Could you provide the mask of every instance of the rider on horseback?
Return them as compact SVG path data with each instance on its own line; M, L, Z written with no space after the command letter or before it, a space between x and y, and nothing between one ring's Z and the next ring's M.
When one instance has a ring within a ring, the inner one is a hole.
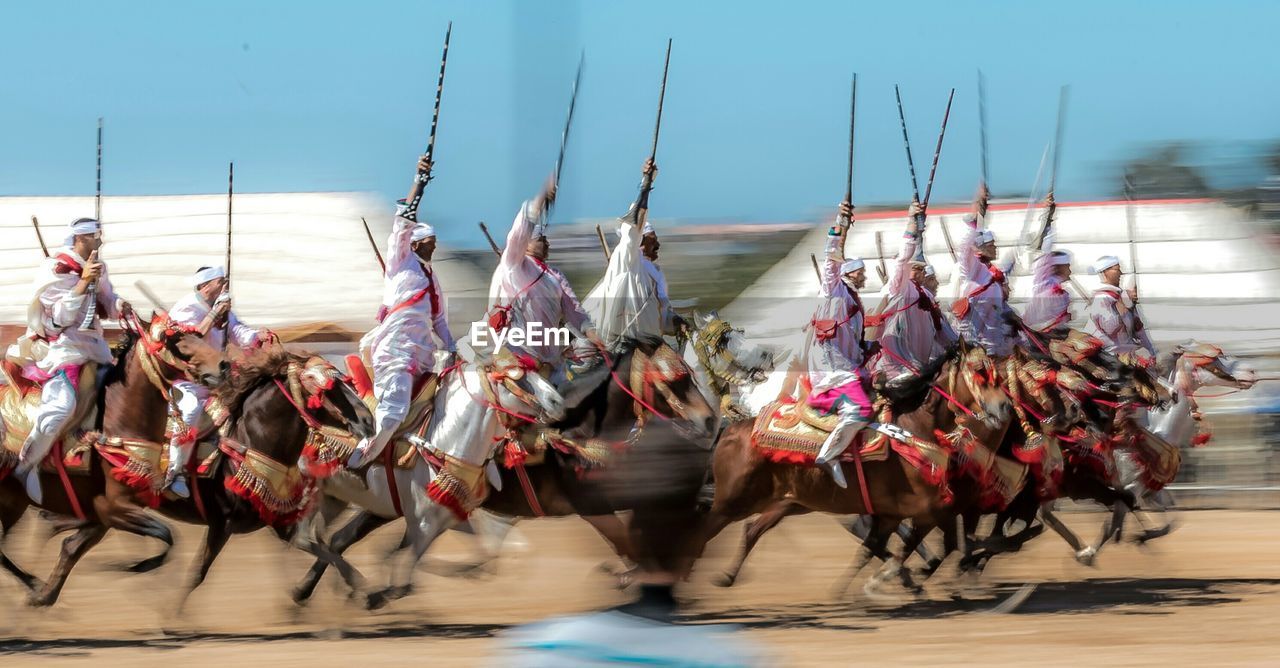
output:
M1141 350L1151 357L1156 356L1156 350L1137 312L1138 298L1136 288L1125 290L1120 289L1120 279L1123 274L1118 257L1108 255L1098 259L1091 269L1092 273L1099 274L1102 282L1098 290L1094 294L1089 307L1085 332L1103 341L1106 345L1106 350L1114 354L1131 353Z
M488 315L488 326L494 334L513 328L531 332L534 322L543 329L566 327L600 347L604 346L590 317L583 308L566 277L557 269L546 263L551 246L546 235L546 214L556 195L556 184L552 176L537 197L524 203L515 217L499 262L491 281L489 296L492 306ZM555 337L547 336L540 342L534 342L533 337L522 337L523 343L513 344L509 339L503 344L515 353L530 356L538 365L538 371L545 379L562 377L567 342L561 342Z
M815 463L826 468L840 488L847 487L839 459L859 431L870 421L872 406L868 393L869 382L861 369L867 352L863 338L864 310L857 290L865 285L866 277L864 262L858 258L844 259L844 244L848 228L852 221L853 205L849 201L841 202L837 224L828 230L820 291L822 300L810 324L812 331L808 352L808 376L812 387L807 399L810 405L827 414L836 413L839 419L817 454Z
M436 346L433 334L450 355L449 366L456 355L456 345L448 326L443 291L430 263L436 246L436 236L433 226L417 220L417 205L423 189L430 178L432 164L425 156L419 159L417 174L408 197L397 204L397 211L387 246L384 295L378 318L380 324L364 336L360 343L361 355L372 361L374 394L377 404L375 416L376 432L372 439L363 440L348 459L348 467L356 468L376 458L391 440L409 411L416 380L434 372Z
M891 382L902 377L914 377L923 365L944 351L956 338L956 334L942 314L936 300L938 281L932 265L912 259L921 242L917 217L923 212L919 203L913 202L908 213L909 221L902 245L896 259L892 277L884 288L882 299L885 306L869 320L877 320L883 323L882 333L878 339L884 351L877 362L877 371L885 375Z
M76 411L81 368L89 361L104 366L112 362L112 355L104 336L101 318L120 319L131 314L130 304L117 296L108 277L105 263L97 257L102 243L101 228L97 219L81 218L70 224L64 247L45 260L35 280L35 292L28 309L28 329L16 346L10 349L10 356L23 360L23 376L41 384L41 403L32 420L33 426L22 447L15 475L24 478L28 496L37 503L43 501L38 466L50 450L66 422ZM40 348L48 348L42 355L38 352Z
M1046 198L1046 218L1040 254L1033 263L1034 278L1031 298L1025 309L1024 320L1026 326L1035 332L1052 335L1060 335L1068 330L1072 315L1070 311L1071 298L1064 285L1071 277L1071 256L1069 252L1053 249L1057 231L1053 224L1053 216L1057 206L1051 192Z
M991 357L1004 357L1012 353L1014 342L1008 331L1004 316L1008 308L1006 301L1006 270L994 264L998 253L993 232L983 228L987 211L988 189L982 183L974 203L974 212L965 219L968 229L960 245L957 268L961 296L951 305L957 332L964 338L982 347Z
M647 208L640 208L642 203L637 200L620 220L619 241L610 257L606 273L585 299L585 306L597 324L602 339L610 344L624 338L639 339L671 334L687 329L686 323L671 307L665 276L655 263L660 245L656 232L647 219ZM652 180L658 171L655 163L649 158L641 172Z
M254 346L273 335L268 330L257 330L243 324L231 311L231 300L224 266L199 268L193 277L194 290L174 304L168 315L174 323L196 328L211 347L221 350L225 348L228 338L237 346L243 348ZM187 429L172 435L169 450L169 466L165 478L165 489L180 498L188 498L189 490L184 471L195 445L199 421L209 396L209 390L205 385L184 378L173 381L173 387L180 391L177 408Z

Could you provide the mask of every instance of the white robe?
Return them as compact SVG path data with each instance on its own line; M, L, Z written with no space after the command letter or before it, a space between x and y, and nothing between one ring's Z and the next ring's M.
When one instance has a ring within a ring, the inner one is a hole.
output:
M910 280L910 262L915 253L918 243L914 235L906 234L893 268L891 278L882 290L881 296L885 307L879 311L882 316L887 314L879 340L882 348L907 361L913 368L908 368L889 354L881 353L876 364L877 370L892 378L905 374L914 374L928 361L942 353L956 335L944 318L939 318L943 328L936 327L931 313L921 306L922 292L926 303L937 304L934 295Z
M673 315L666 289L665 277L653 262L644 257L640 245L640 224L624 217L620 222L620 240L611 255L605 274L584 300L584 307L597 327L600 337L609 345L622 338L636 339L661 336L672 329Z
M1131 301L1128 294L1119 287L1103 284L1094 294L1089 306L1088 317L1084 327L1085 332L1105 342L1107 351L1117 354L1134 352L1142 348L1154 356L1155 348L1145 328L1135 331L1136 324L1135 317L1136 307ZM1122 303L1126 310L1121 315L1120 308Z
M250 347L258 342L258 331L245 325L232 312L228 314L226 327L213 326L203 339L211 346L218 349L223 348L224 332L230 331L232 343L241 348ZM193 291L178 300L169 311L170 318L177 323L193 327L199 326L211 311L212 305L197 291Z
M1049 332L1069 325L1071 319L1070 306L1070 295L1063 285L1064 281L1056 275L1056 267L1053 263L1054 230L1051 226L1044 238L1040 255L1033 261L1033 283L1032 294L1024 312L1024 321L1029 328L1037 332Z
M568 281L560 271L527 255L526 250L536 224L545 209L541 197L525 202L515 217L497 268L491 281L489 296L491 304L496 307L509 307L507 329L520 328L529 336L537 329L568 327L575 335L582 335L594 328L591 319L582 306ZM504 346L514 351L531 355L538 362L559 367L569 341L562 345L548 336L542 336L541 342L516 345L506 342Z
M28 328L25 337L48 339L48 353L35 364L41 374L50 375L62 368L81 365L89 361L104 365L113 361L100 318L119 319L121 301L114 291L105 263L97 285L96 300L99 306L89 328L82 331L80 327L90 303L88 294L75 294L74 289L80 279L80 270L58 258L62 255L81 266L86 262L71 247L58 250L42 262L34 282L33 297L28 310Z
M821 301L813 316L814 320L833 320L840 323L833 338L826 341L818 341L811 321L806 342L808 375L814 394L858 380L863 357L863 336L864 316L860 299L855 291L844 283L839 270L844 260L843 236L827 235L820 291Z
M361 339L360 350L372 361L375 385L379 376L407 372L414 376L434 370L436 347L434 335L445 349L452 352L457 348L447 323L447 311L444 294L438 279L428 264L424 265L411 248L411 236L414 222L404 218L402 204L397 210L384 259L386 267L382 305L386 312L383 321Z
M966 218L967 231L960 243L957 271L960 297L969 297L969 310L965 317L955 319L956 331L967 340L982 347L990 355L1000 357L1012 354L1013 341L1009 334L1003 315L1007 308L1002 287L999 283L992 284L993 274L986 264L979 258L974 242L979 230L977 218L971 216Z

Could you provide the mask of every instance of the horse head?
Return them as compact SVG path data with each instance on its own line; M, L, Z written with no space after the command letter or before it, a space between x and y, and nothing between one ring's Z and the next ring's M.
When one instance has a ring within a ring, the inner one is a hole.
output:
M747 341L743 330L734 328L714 310L705 315L695 314L694 319L696 330L691 341L701 369L711 377L729 386L740 386L764 382L768 376L789 353L786 349L776 346L752 344Z
M961 341L955 370L952 374L952 389L958 402L975 413L977 418L989 429L996 430L1002 427L1011 415L1011 405L1001 381L999 372L994 360L980 347L975 346L971 347ZM957 374L962 382L954 382Z
M537 373L539 366L536 360L526 355L513 353L505 348L491 358L481 362L480 368L493 392L493 399L502 410L544 423L551 423L563 419L566 411L564 399L553 384Z
M205 342L196 328L175 322L165 312L156 312L145 326L139 328L138 335L145 354L161 363L151 367L165 383L171 383L183 376L192 381L211 387L216 387L225 379L231 365L222 352Z
M1234 356L1227 354L1218 346L1193 340L1174 346L1173 353L1178 369L1186 369L1187 377L1183 380L1190 385L1189 392L1204 386L1220 386L1246 390L1252 388L1258 379L1256 370Z

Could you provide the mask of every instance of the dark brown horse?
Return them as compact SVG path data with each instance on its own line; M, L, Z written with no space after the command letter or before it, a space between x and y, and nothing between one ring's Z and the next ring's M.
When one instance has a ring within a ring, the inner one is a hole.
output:
M168 327L157 321L153 336L150 325L128 334L118 349L118 361L108 372L98 399L98 423L107 435L162 442L168 416L166 399L149 377L166 386L180 374L212 385L220 380L227 367L224 357L191 331ZM89 475L68 475L65 486L59 472L41 472L41 483L45 491L41 509L70 519L58 523L62 529L73 529L75 533L64 540L58 564L46 584L30 575L5 558L2 565L30 589L29 604L43 607L55 602L72 568L85 552L98 543L110 528L159 539L166 544L165 555L174 542L169 527L145 512L146 503L139 500L133 489L118 480L111 465L92 447L83 455L89 459ZM0 526L7 532L32 504L20 482L11 477L0 481ZM164 554L135 564L134 570L149 570L163 562Z
M159 554L135 563L127 569L142 573L164 564L173 542L170 527L145 511L151 505L170 518L208 526L204 550L183 600L202 580L230 534L250 532L270 524L279 536L286 539L294 535L293 517L273 516L252 488L259 480L252 467L243 471L246 445L285 469L294 468L317 424L363 436L372 432L372 415L331 366L315 364L313 375L327 391L316 393L319 417L310 415L306 404L297 405L281 386L289 379L291 364L297 374L310 359L279 351L263 351L242 363L232 380L218 389L216 395L229 416L229 430L213 472L208 478L193 476L193 495L187 501L156 496L149 482L124 475L118 465L94 450L96 475L76 479L78 503L95 511L81 520L60 523L61 528L76 531L64 543L61 558L48 585L32 595L32 605L52 605L73 565L113 527L162 540L166 548ZM129 443L165 446L166 383L211 352L221 372L222 357L188 332L154 323L144 331L126 338L119 362L107 376L103 429L108 445ZM303 542L299 547L333 562L354 585L355 571L316 543ZM72 512L65 494L46 495L45 509L64 515ZM9 490L4 499L6 510L12 500L22 501ZM163 351L171 348L182 355L166 356ZM264 460L248 455L260 469Z

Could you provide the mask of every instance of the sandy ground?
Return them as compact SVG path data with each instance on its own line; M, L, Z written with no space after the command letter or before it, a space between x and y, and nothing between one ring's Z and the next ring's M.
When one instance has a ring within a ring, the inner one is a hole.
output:
M912 601L902 594L868 600L858 583L841 599L832 598L829 587L846 565L854 544L829 517L791 518L763 539L736 588L711 587L710 578L728 563L740 532L733 526L715 542L682 595L690 601L686 614L691 623L727 622L740 625L742 636L764 646L779 666L861 663L934 664L1274 665L1280 658L1280 562L1276 512L1203 511L1182 513L1180 530L1148 547L1107 547L1094 569L1077 565L1060 539L1046 534L1021 553L994 560L981 585L958 580L948 567L928 584L926 596ZM626 600L595 567L611 555L585 522L565 519L531 521L520 526L529 549L505 557L481 577L445 577L450 565L473 557L471 537L451 534L438 543L427 572L419 572L417 593L379 613L364 612L327 578L311 605L300 610L290 603L285 591L310 561L264 534L234 538L181 617L174 612L179 589L201 537L200 529L180 526L177 559L154 573L130 576L111 569L113 563L151 553L155 546L143 539L113 534L85 558L54 608L32 611L23 605L24 590L7 574L0 578L0 661L5 665L134 665L397 666L429 660L455 665L493 665L498 633L508 626L555 615L607 607ZM53 565L58 543L45 541L43 523L32 517L19 526L5 548L14 559L43 575ZM383 554L399 535L388 527L351 552L357 566L376 582L385 577ZM988 609L1024 582L1039 586L1015 615L991 614ZM1074 512L1067 521L1093 537L1102 515Z

